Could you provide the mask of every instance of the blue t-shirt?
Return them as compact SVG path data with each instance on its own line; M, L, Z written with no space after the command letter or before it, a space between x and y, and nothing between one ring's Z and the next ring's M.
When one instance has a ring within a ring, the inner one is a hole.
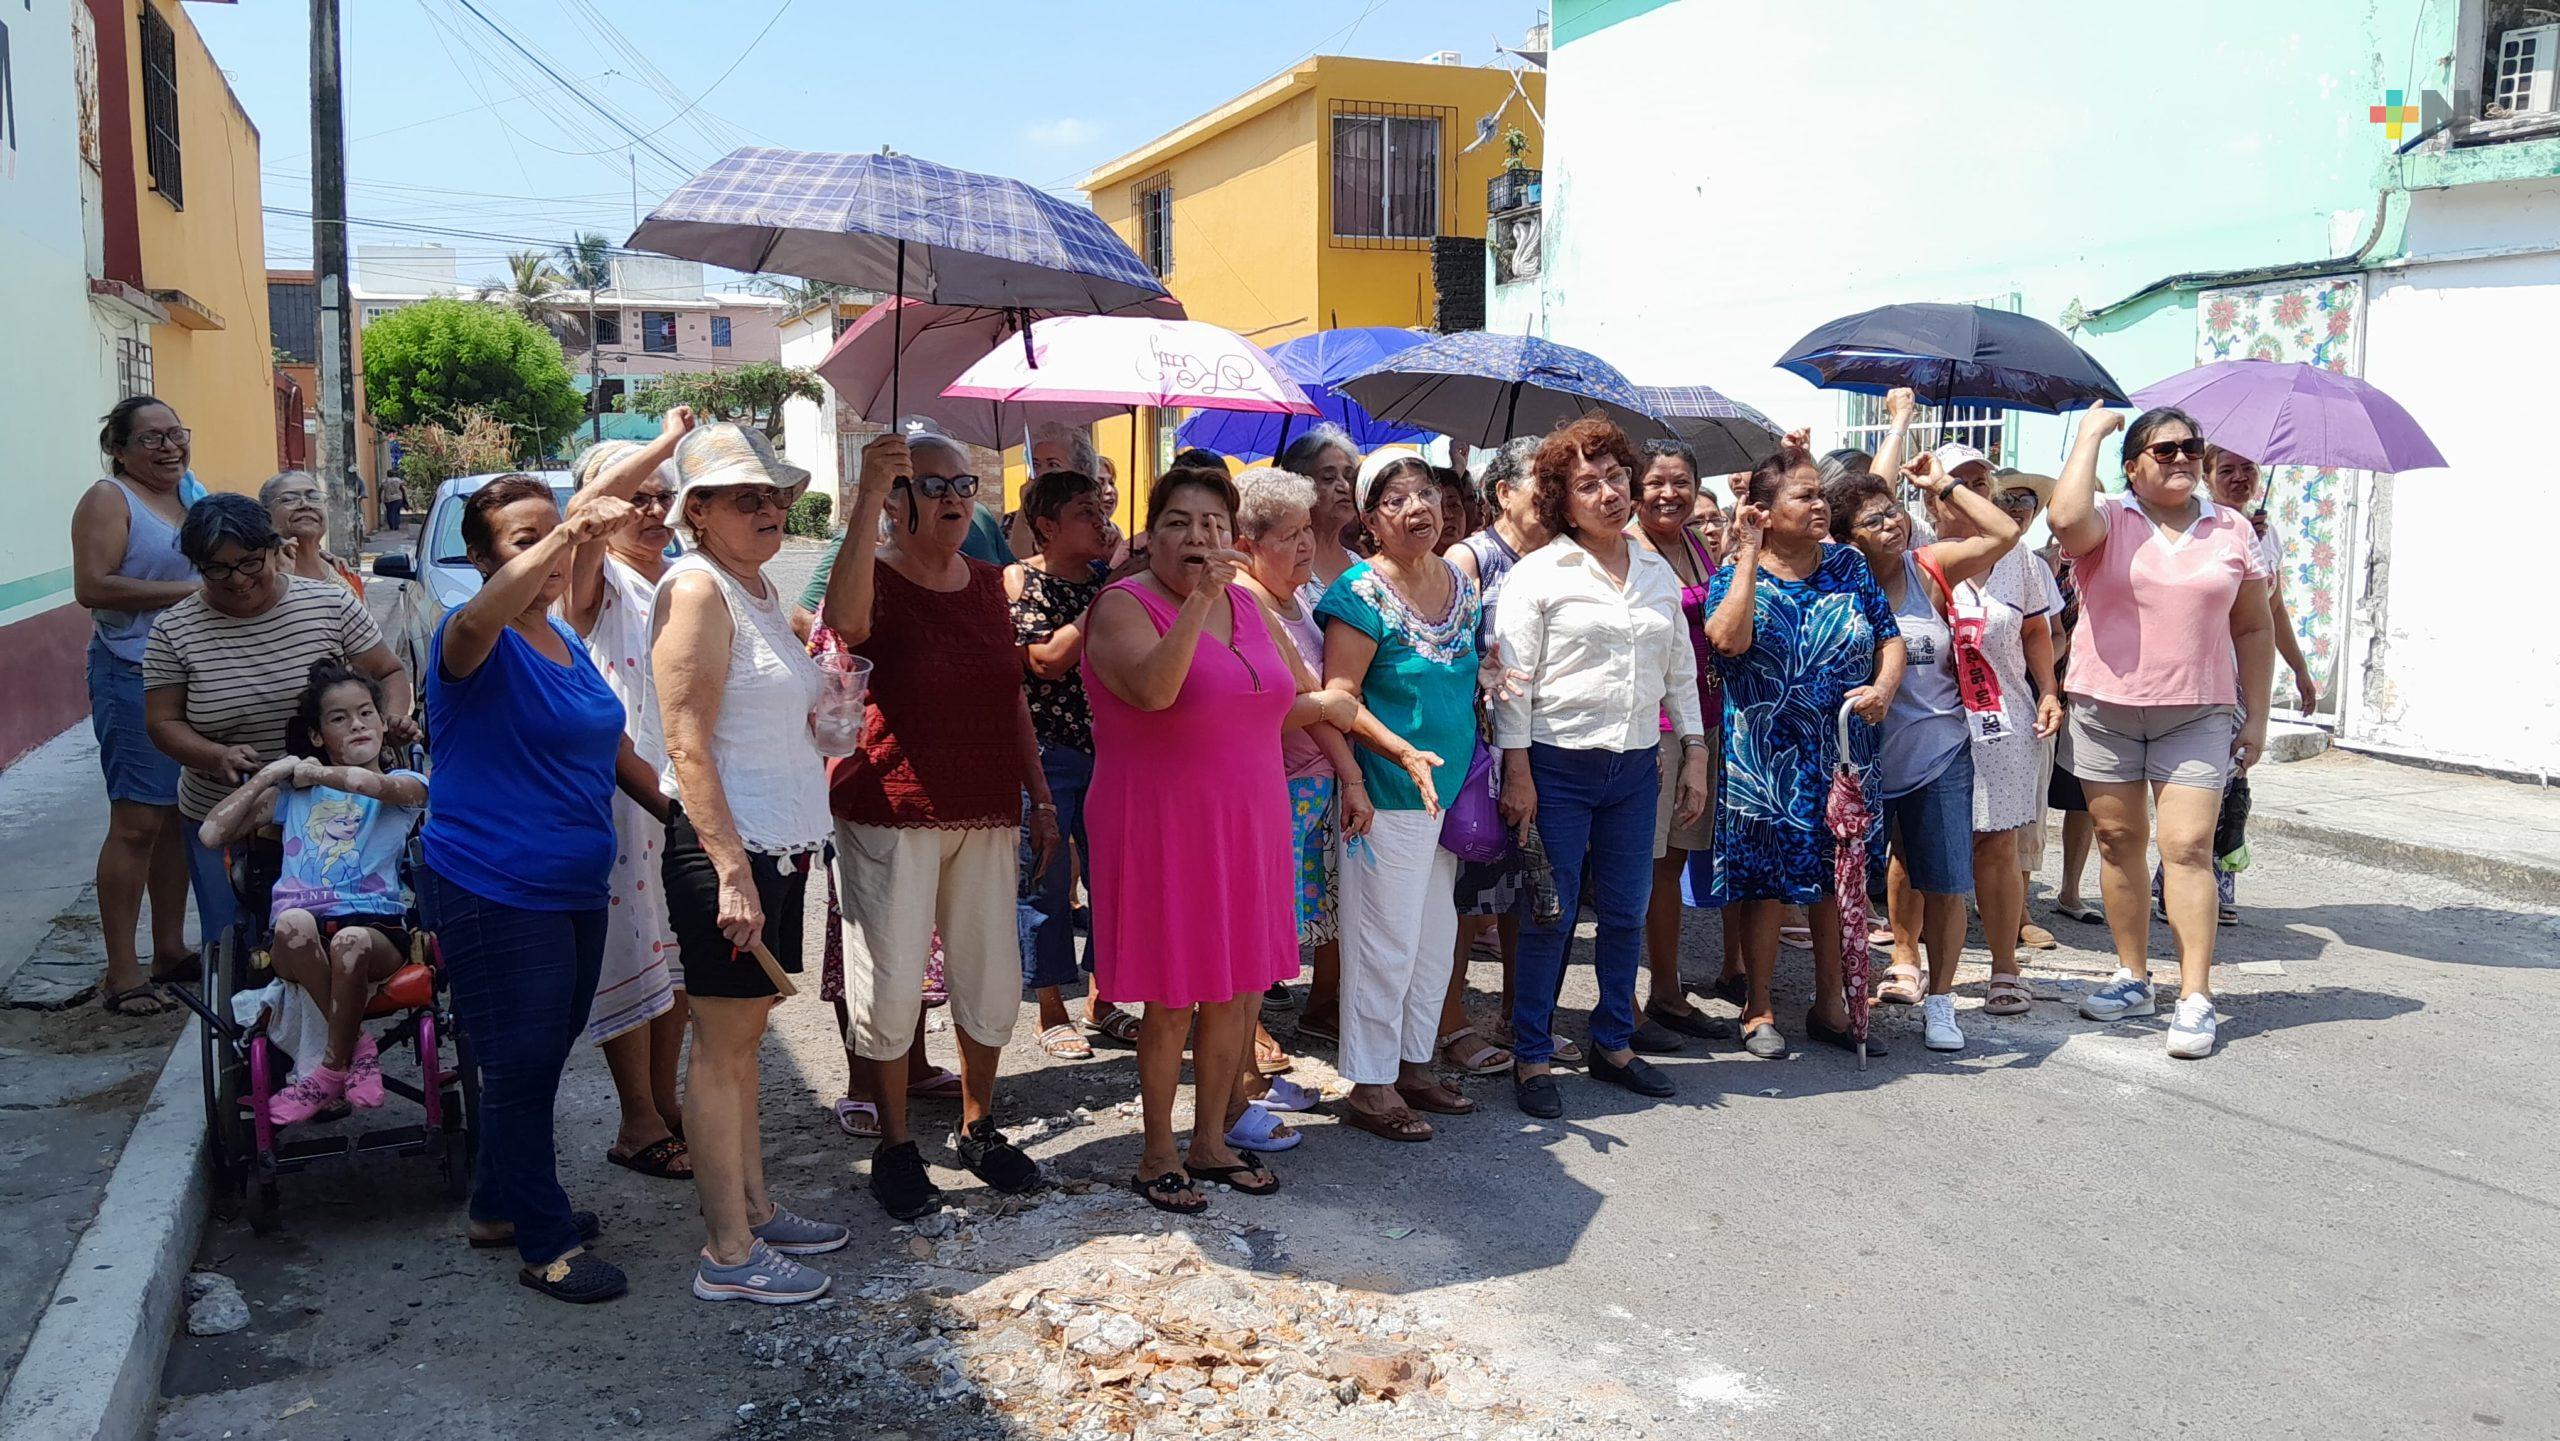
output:
M550 623L571 657L566 666L552 662L512 629L503 629L489 657L469 677L451 677L442 665L442 644L450 612L432 640L426 696L432 755L429 817L423 833L424 861L444 879L487 900L524 909L558 911L606 907L616 844L611 805L626 713L574 634L555 617Z
M276 818L282 837L281 873L272 893L271 920L297 908L320 918L355 915L399 916L406 911L410 897L399 875L400 856L420 808L387 804L377 799L323 786L281 789ZM425 782L416 772L396 769L389 775Z
M1445 615L1425 619L1413 612L1366 560L1349 569L1328 588L1315 610L1320 620L1338 620L1376 641L1378 650L1361 682L1364 704L1380 722L1417 748L1440 756L1443 763L1432 772L1435 791L1445 807L1466 775L1474 749L1479 596L1475 583L1451 566L1452 601ZM1420 792L1401 766L1366 747L1353 747L1374 806L1380 810L1422 810Z

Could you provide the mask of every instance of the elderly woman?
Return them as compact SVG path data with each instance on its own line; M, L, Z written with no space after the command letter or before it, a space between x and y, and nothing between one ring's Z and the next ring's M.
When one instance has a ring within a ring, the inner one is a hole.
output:
M2145 411L2126 431L2121 456L2128 493L2099 497L2096 454L2123 418L2094 406L2086 415L2054 497L2049 524L2076 564L2083 606L2065 686L2073 767L2087 796L2100 854L2102 895L2120 966L2112 979L2083 998L2082 1015L2100 1021L2152 1014L2143 869L2152 830L2146 799L2156 808L2164 904L2180 954L2181 994L2165 1043L2170 1057L2202 1058L2214 1050L2216 1027L2210 981L2215 935L2212 841L2223 786L2235 769L2245 772L2264 748L2273 660L2266 564L2249 521L2206 496L2201 465L2207 445L2191 417L2170 407Z
M1413 450L1392 447L1371 453L1358 475L1359 515L1380 548L1375 556L1351 567L1328 587L1316 611L1325 624L1324 671L1328 687L1362 703L1433 760L1429 775L1416 775L1387 755L1361 751L1359 784L1374 811L1366 836L1344 842L1340 876L1342 963L1339 1070L1353 1084L1343 1118L1357 1128L1391 1141L1426 1142L1434 1130L1414 1112L1469 1115L1477 1104L1439 1080L1432 1066L1448 979L1442 958L1455 952L1457 858L1440 844L1440 795L1452 794L1465 775L1474 744L1480 603L1477 585L1437 551L1441 499L1427 463Z
M1329 587L1361 559L1344 540L1358 523L1354 484L1362 460L1349 434L1336 425L1321 422L1289 443L1278 458L1278 466L1311 480L1317 493L1312 515L1316 552L1312 572L1316 586Z
M1668 1098L1672 1082L1633 1051L1635 976L1641 964L1661 780L1662 717L1667 711L1679 756L1673 798L1675 826L1694 823L1709 800L1709 771L1693 649L1681 623L1678 580L1668 563L1627 536L1638 455L1617 426L1597 416L1576 421L1542 442L1535 467L1539 511L1555 540L1512 568L1497 625L1504 663L1514 674L1495 710L1495 741L1504 755L1502 812L1513 826L1538 823L1563 903L1561 917L1531 923L1522 936L1514 1010L1516 1102L1525 1114L1551 1120L1564 1111L1552 1069L1551 1024L1586 873L1599 908L1595 962L1600 997L1591 1017L1590 1075L1646 1097Z
M104 416L99 441L110 475L90 486L72 512L71 540L74 599L93 615L85 663L92 722L110 806L109 825L97 858L96 881L106 963L99 996L110 1013L128 1016L157 1015L174 1006L154 989L158 982L194 980L202 968L184 938L189 848L178 824L179 766L153 744L146 725L142 661L148 636L161 611L196 594L199 579L178 542L187 507L178 495L189 457L189 433L169 407L148 394L123 399ZM155 956L147 970L136 950L137 928L148 891Z
M761 432L723 423L685 432L673 449L678 482L671 516L692 547L666 570L656 592L651 657L667 760L659 791L670 799L662 873L669 928L677 943L694 1033L687 1069L685 1133L708 1235L691 1288L699 1299L779 1304L817 1299L830 1278L789 1258L835 1250L849 1239L847 1227L798 1217L767 1194L761 1156L759 1051L780 986L769 968L801 969L806 883L833 829L809 719L825 688L821 673L791 629L788 605L763 568L780 549L785 519L808 474L778 461Z
M342 583L360 597L364 594L364 582L350 563L325 549L327 496L320 480L306 471L285 471L271 477L260 487L259 503L266 508L274 526L285 539L285 556L290 572L302 578Z
M627 1288L623 1272L585 1250L601 1228L593 1212L572 1210L557 1175L554 1123L559 1079L593 1000L604 951L616 839L609 800L618 783L656 806L624 730L623 707L569 627L550 613L567 590L575 547L602 538L633 518L628 502L597 491L575 497L565 522L545 481L509 474L490 481L464 502L460 537L483 586L440 623L431 645L426 698L434 754L418 891L425 922L436 931L459 1022L472 1044L483 1085L468 1232L477 1246L516 1246L522 1284L572 1304L607 1300Z
M1955 1019L1952 990L1966 925L1965 901L1974 890L1974 737L2009 738L2010 721L1980 670L1988 637L1951 613L1952 592L1985 576L2016 545L2018 526L1982 493L1957 484L1935 457L1924 455L1902 471L1929 499L1933 523L1951 516L1960 534L1914 548L1912 520L1884 480L1874 475L1845 475L1824 490L1834 540L1857 549L1894 612L1907 662L1879 733L1877 800L1891 848L1893 883L1909 887L1892 908L1895 955L1879 999L1923 1006L1924 1044L1934 1051L1961 1051L1965 1041ZM2024 759L2032 780L2032 755L1994 755L2001 786L2014 779L2006 762ZM1987 928L2011 862L2003 857L1985 911ZM1917 957L1924 947L1928 963L1925 1000ZM2001 803L2022 815L2023 791Z
M263 508L245 496L216 494L191 506L179 536L180 549L203 577L200 591L163 611L151 630L142 661L146 713L152 742L182 766L178 804L189 827L188 862L204 936L219 936L236 920L236 902L221 854L192 833L216 805L249 777L284 755L286 732L313 662L335 657L383 684L387 739L399 745L415 739L413 685L359 598L335 580L316 581L289 574L280 558L284 543Z
M2025 901L2049 839L2050 797L2060 717L2059 655L2065 640L2060 618L2066 601L2056 573L2044 554L2022 544L2017 548L2040 573L2027 582L2041 587L2052 604L2048 612L2024 620L2020 633L2026 675L2035 687L2028 696L2030 717L2039 713L2044 695L2055 697L2056 726L2050 734L2037 727L2037 772L2032 819L2012 834L2012 847L2020 874L2018 950L2051 950L2059 944L2050 931L2025 919ZM2043 508L2055 484L2052 477L2001 467L1992 469L1987 483L1992 499L2025 532Z
M1771 989L1783 908L1807 906L1815 961L1815 997L1804 1024L1813 1038L1845 1047L1857 1044L1842 984L1840 913L1833 887L1833 841L1822 813L1838 757L1836 722L1842 705L1872 726L1883 720L1906 663L1898 622L1863 558L1851 547L1825 545L1832 525L1816 463L1802 448L1789 444L1752 470L1735 517L1733 557L1711 583L1706 634L1718 657L1728 703L1715 851L1715 890L1739 912L1748 982L1741 1020L1745 1051L1764 1058L1784 1057L1789 1047L1775 1023Z
M881 1131L869 1183L875 1199L897 1220L912 1220L943 1201L907 1128L907 1055L918 1034L928 947L938 928L962 1077L962 1124L954 1148L963 1166L1001 1192L1024 1193L1041 1184L1037 1167L991 1120L997 1071L1019 1009L1023 981L1015 905L1021 872L1017 840L1028 792L1034 874L1047 871L1063 841L1021 681L1022 665L1001 569L965 555L979 485L959 444L927 433L910 442L890 434L867 444L842 556L823 595L822 620L851 651L874 662L859 750L829 766L854 1051L870 1066Z
M1070 473L1097 479L1099 456L1085 428L1044 421L1034 431L1025 453L1026 475L1015 511L1004 517L1008 537L1017 560L1026 561L1039 553L1042 545L1027 511L1032 484L1041 476L1056 473ZM1106 525L1111 521L1111 506L1103 506Z
M1081 662L1087 635L1087 612L1103 587L1095 569L1112 548L1097 482L1086 472L1062 469L1042 472L1024 489L1019 515L1039 542L1031 557L1005 569L1004 582L1034 731L1061 835L1079 851L1089 852L1083 802L1094 765L1091 713L1082 678ZM1031 872L1016 908L1024 987L1035 995L1040 1047L1060 1059L1090 1059L1094 1052L1067 1011L1062 989L1080 979L1075 943L1073 856L1061 846L1042 871ZM1124 1043L1135 1040L1136 1017L1120 1012L1100 1014L1098 995L1088 992L1085 1024ZM1029 831L1036 814L1025 800L1023 863L1030 864Z
M671 967L675 947L660 879L666 832L653 807L619 793L613 811L617 844L605 956L585 1037L603 1051L622 1112L618 1134L604 1155L608 1162L657 1179L690 1180L677 1075L687 1017L684 994ZM571 467L578 489L626 500L636 513L632 522L578 548L561 614L583 641L589 656L623 705L635 767L625 787L651 795L666 764L651 662L652 614L673 533L668 521L673 490L664 465L694 420L689 406L669 409L658 437L646 445L612 439L587 449Z

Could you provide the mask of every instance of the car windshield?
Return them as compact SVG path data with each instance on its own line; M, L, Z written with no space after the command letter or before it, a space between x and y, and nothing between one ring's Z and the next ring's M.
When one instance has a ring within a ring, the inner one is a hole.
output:
M429 554L432 562L437 564L468 565L468 558L460 529L464 497L457 497L436 510ZM563 485L553 485L554 500L565 510L572 490Z

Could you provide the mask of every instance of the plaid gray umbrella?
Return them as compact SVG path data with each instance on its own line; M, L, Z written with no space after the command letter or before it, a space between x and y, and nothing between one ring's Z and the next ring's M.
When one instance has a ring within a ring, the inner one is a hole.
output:
M829 153L750 147L734 151L668 196L631 235L628 246L746 272L775 272L944 304L1107 312L1165 294L1164 287L1131 247L1090 211L1016 180L962 171L903 155Z
M1784 434L1761 412L1705 386L1635 386L1643 412L1661 421L1696 452L1702 481L1707 474L1748 470L1777 450Z

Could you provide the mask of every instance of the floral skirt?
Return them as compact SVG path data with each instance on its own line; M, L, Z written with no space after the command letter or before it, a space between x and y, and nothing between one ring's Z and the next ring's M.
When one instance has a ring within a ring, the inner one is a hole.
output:
M1302 948L1332 942L1338 936L1335 779L1329 776L1292 779L1287 783L1292 815L1295 864L1294 887L1298 941Z

